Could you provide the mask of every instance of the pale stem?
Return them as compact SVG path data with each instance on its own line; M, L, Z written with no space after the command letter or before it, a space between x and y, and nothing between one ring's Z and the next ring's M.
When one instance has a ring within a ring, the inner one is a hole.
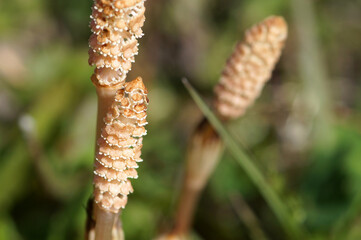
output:
M179 236L186 236L191 226L195 210L200 196L210 177L218 163L223 150L223 144L217 133L214 130L207 120L203 120L201 124L200 124L191 138L188 146L186 160L186 166L184 178L176 215L175 225L173 229L172 234Z
M113 240L124 240L124 234L121 221L119 217L118 217L115 219L115 223L113 227Z
M104 126L105 125L104 121L104 117L105 117L108 111L114 100L116 92L119 89L123 86L123 83L111 87L101 86L95 84L98 98L98 105L96 133L96 140L98 140L101 134L101 130ZM96 145L95 150L97 153L98 149L98 148L97 144Z
M113 240L112 233L114 223L119 214L117 214L105 211L104 210L99 208L97 204L95 204L95 215L96 219L95 224L95 240Z
M192 223L193 218L194 214L194 211L198 202L200 194L201 194L201 189L190 188L192 187L185 185L184 183L181 193L179 205L177 211L175 226L172 233L176 235L182 236L187 234Z

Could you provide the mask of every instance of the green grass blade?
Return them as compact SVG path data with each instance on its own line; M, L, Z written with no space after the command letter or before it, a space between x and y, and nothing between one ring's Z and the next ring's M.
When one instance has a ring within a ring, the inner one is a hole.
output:
M284 229L291 239L302 239L302 232L301 228L291 216L280 199L275 192L266 181L264 177L257 167L253 163L250 158L240 147L224 127L221 122L213 113L195 90L186 79L182 79L183 83L193 99L201 110L205 116L217 131L220 135L229 151L237 161L243 169L248 176L256 186L280 222Z

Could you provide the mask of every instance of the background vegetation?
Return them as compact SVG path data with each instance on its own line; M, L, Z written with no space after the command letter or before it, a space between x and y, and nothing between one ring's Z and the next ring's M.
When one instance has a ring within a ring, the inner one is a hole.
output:
M147 0L145 35L140 42L140 53L128 79L141 75L150 91L150 98L148 135L144 141L143 162L139 170L140 179L133 181L135 189L123 214L124 228L127 239L148 239L169 228L179 190L185 146L190 133L202 114L179 81L185 75L205 99L211 99L212 91L227 58L246 28L270 15L283 15L289 23L290 32L284 53L271 81L266 86L261 97L242 119L232 122L228 127L252 156L270 183L290 209L292 216L310 232L310 239L328 239L332 236L344 239L361 239L361 201L361 94L361 26L361 1L312 0L226 0ZM84 231L86 202L91 194L91 186L96 114L96 94L90 79L92 68L87 65L87 57L91 0L13 0L0 2L0 234L0 239L81 239ZM272 212L236 162L227 153L221 161L200 202L194 225L195 239L255 239L251 232L262 230L269 239L285 239L284 233ZM251 209L259 224L254 225L247 214L245 209Z

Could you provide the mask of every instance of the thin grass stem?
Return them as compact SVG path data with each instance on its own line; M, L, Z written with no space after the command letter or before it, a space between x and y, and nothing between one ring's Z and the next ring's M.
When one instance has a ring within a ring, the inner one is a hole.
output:
M238 216L242 222L246 225L250 232L252 239L257 240L268 240L265 233L259 223L259 221L257 217L250 207L240 194L237 194L230 196L230 201Z

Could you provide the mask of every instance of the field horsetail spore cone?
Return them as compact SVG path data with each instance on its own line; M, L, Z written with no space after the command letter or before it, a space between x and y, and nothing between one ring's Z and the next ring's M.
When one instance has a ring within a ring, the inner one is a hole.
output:
M123 83L119 83L113 86L101 86L94 83L96 87L98 98L98 111L94 171L94 186L92 216L88 216L93 224L87 224L87 240L109 239L116 240L124 239L121 237L114 237L114 235L121 236L122 232L119 216L122 208L124 208L127 203L128 196L133 190L130 180L138 177L137 173L138 163L142 161L141 157L141 152L143 136L147 133L145 129L148 103L147 90L144 85L142 79L139 77L132 81ZM95 238L91 237L92 232Z
M111 105L104 119L104 124L100 136L97 141L97 148L95 160L94 181L94 199L100 208L107 211L118 213L121 208L124 208L127 202L127 195L133 191L130 179L138 177L136 169L138 165L137 163L143 161L140 157L143 137L147 133L144 127L147 123L146 121L148 100L147 97L147 91L140 77L128 83L124 83L124 88L117 90L114 101Z
M272 72L281 54L287 35L287 25L285 21L282 17L273 16L268 18L246 31L245 39L237 45L233 53L227 61L218 84L215 88L215 96L214 107L220 117L224 119L232 119L237 118L244 114L246 110L255 100L261 92L265 83L271 78Z
M92 10L91 20L90 25L92 34L89 40L89 64L97 66L92 77L92 81L96 81L103 86L109 86L124 82L127 74L130 70L135 57L138 53L138 38L143 37L142 27L145 20L144 11L145 13L144 0L95 0Z
M121 210L127 204L127 196L133 189L129 179L138 177L136 169L141 159L142 137L147 133L144 127L146 123L146 113L148 101L147 96L147 91L140 77L130 82L126 82L127 73L129 72L138 52L138 39L143 36L142 27L145 20L145 11L144 0L95 0L92 9L90 27L92 33L89 40L89 64L95 66L94 74L90 77L96 88L98 99L98 107L94 175L94 191L91 212L88 217L86 239L118 240L123 239L123 235L119 218Z

